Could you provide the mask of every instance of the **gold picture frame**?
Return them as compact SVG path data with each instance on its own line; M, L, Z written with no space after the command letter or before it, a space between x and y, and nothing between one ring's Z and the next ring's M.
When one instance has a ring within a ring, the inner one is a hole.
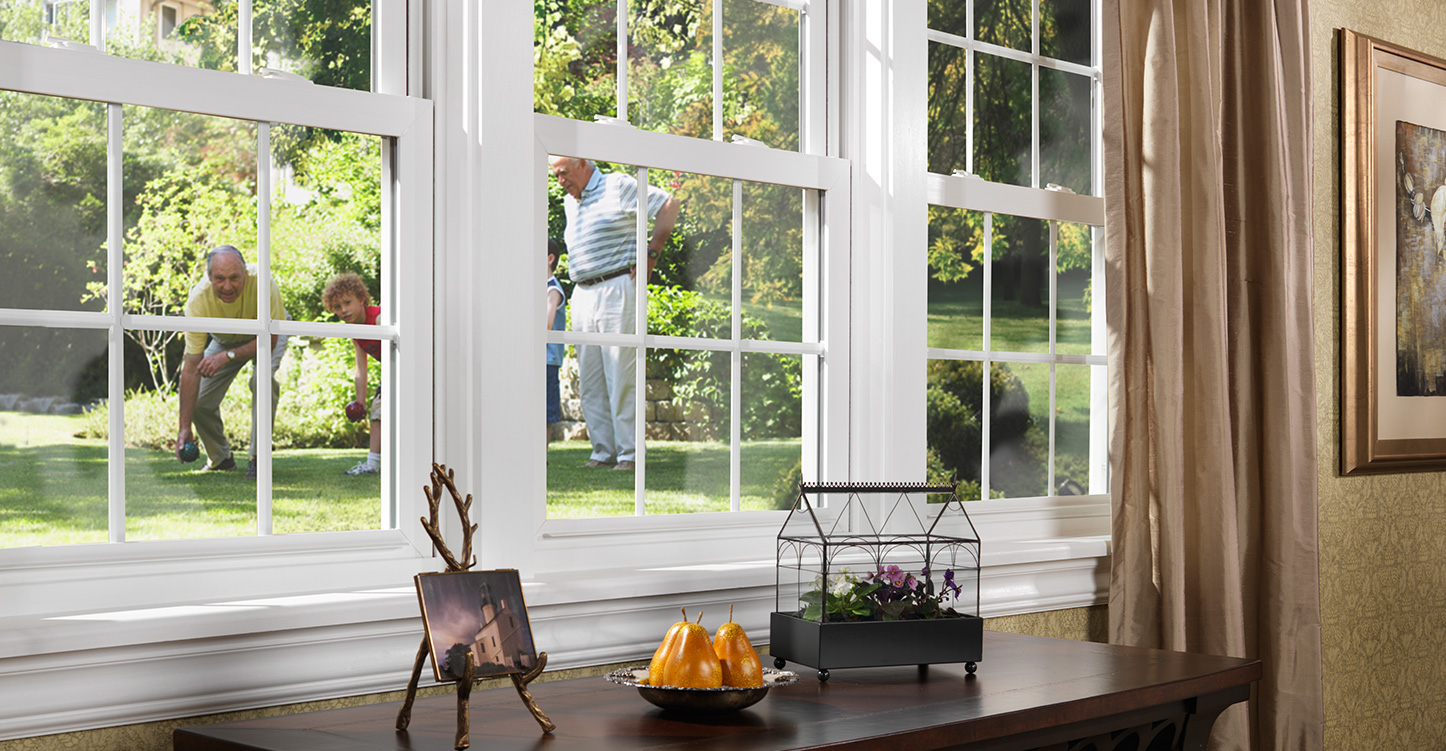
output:
M1342 264L1342 473L1346 475L1446 470L1446 61L1342 28L1341 32Z

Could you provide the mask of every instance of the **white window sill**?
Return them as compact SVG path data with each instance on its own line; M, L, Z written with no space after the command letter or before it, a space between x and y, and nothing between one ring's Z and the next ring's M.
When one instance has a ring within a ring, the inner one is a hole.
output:
M151 605L116 605L61 613L16 615L0 618L0 693L11 698L0 711L0 740L391 690L403 688L423 631L410 575L420 570L419 561L391 561L373 568L374 586L278 596L200 597ZM525 581L525 595L537 647L549 653L550 667L563 668L645 659L666 627L678 619L680 606L715 626L726 618L729 608L757 643L767 643L768 614L775 608L774 560L762 556L742 561L543 572ZM1108 538L1099 535L990 542L985 538L981 576L981 615L988 617L1094 605L1106 601ZM298 582L323 580L311 568L291 572Z

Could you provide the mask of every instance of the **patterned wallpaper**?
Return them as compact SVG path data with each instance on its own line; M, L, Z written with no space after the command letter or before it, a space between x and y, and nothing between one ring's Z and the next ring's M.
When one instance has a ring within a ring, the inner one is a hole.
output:
M1446 5L1437 0L1310 0L1314 90L1315 300L1317 365L1321 595L1327 750L1334 751L1372 751L1383 748L1442 748L1446 726L1441 697L1446 694L1446 658L1439 646L1440 625L1446 620L1446 502L1446 475L1437 472L1359 477L1339 477L1340 302L1340 195L1338 30L1343 27L1446 59L1446 37L1439 32L1446 20Z

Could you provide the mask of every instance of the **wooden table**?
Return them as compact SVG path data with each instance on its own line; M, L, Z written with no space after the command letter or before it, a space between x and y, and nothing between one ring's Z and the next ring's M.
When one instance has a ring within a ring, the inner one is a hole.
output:
M670 716L645 701L634 689L617 686L600 677L532 684L532 695L559 728L546 737L510 687L471 694L471 742L476 751L637 751L647 749L752 751L815 748L896 749L1034 749L1091 737L1100 751L1121 747L1203 749L1215 717L1226 707L1249 697L1250 684L1262 675L1259 661L1115 646L986 631L978 674L969 678L961 665L834 670L828 683L819 683L812 670L798 665L799 683L773 689L759 704L731 715L698 718ZM176 729L176 751L447 751L452 748L457 710L454 695L418 700L409 732L394 731L397 702ZM1110 731L1133 729L1111 740ZM1138 745L1123 743L1133 733ZM1155 737L1169 744L1150 746Z

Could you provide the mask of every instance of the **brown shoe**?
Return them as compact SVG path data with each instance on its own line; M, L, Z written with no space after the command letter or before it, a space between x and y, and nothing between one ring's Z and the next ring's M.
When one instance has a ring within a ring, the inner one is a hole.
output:
M614 471L631 471L635 470L635 462L631 461L625 460L617 463L612 469Z
M591 459L583 465L586 468L604 468L613 466L611 463L598 461L599 460Z

